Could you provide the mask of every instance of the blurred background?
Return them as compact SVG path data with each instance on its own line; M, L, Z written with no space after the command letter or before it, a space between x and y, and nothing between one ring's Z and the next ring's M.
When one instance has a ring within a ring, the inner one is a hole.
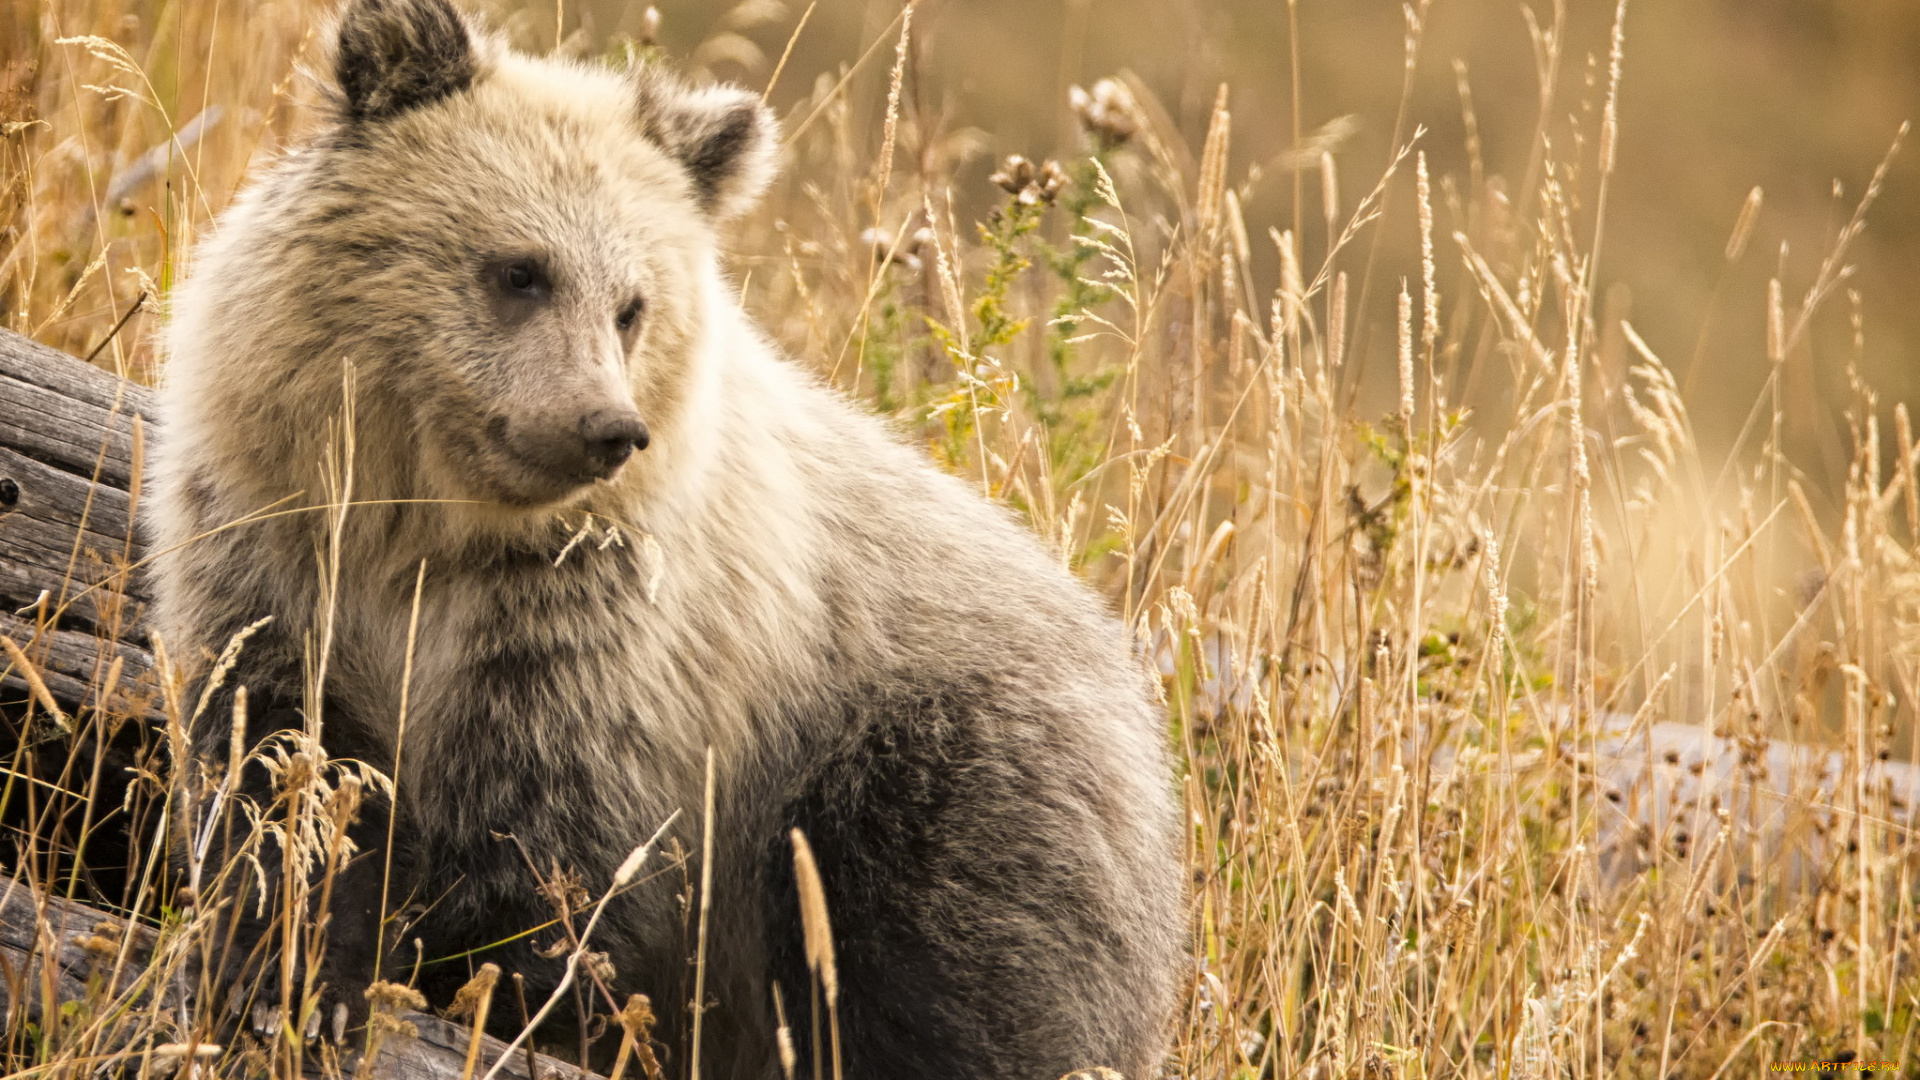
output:
M1295 141L1333 153L1347 210L1387 166L1396 129L1407 139L1418 127L1435 175L1442 286L1466 286L1451 234L1486 189L1525 191L1540 160L1537 130L1563 143L1592 138L1605 89L1614 0L1431 1L1416 67L1404 78L1408 9L1388 0L923 0L915 10L902 147L934 181L950 186L961 222L981 217L1000 195L985 179L1006 153L1069 158L1079 153L1068 87L1127 71L1135 76L1195 148L1222 83L1234 118L1228 173L1254 231L1299 221L1310 266L1324 247L1317 153L1310 155L1297 218L1291 165ZM1625 317L1681 379L1707 460L1725 456L1766 382L1766 282L1777 275L1793 311L1903 123L1920 112L1920 4L1896 0L1640 0L1627 9L1619 149L1596 285L1606 323ZM333 5L306 0L207 0L127 8L8 0L0 10L0 121L47 123L0 142L10 182L0 193L0 217L52 168L89 161L98 200L165 136L159 116L117 125L121 146L91 146L89 125L47 115L46 88L80 76L76 50L50 48L54 37L102 30L129 48L183 132L210 106L247 110L261 83L278 84L289 105L267 124L216 122L192 156L207 160L203 202L185 221L202 222L238 177L224 174L287 135L311 89L285 77L293 57L317 58L313 27ZM1844 477L1852 364L1886 404L1919 397L1920 181L1912 154L1894 158L1886 188L1849 253L1863 332L1855 338L1851 298L1834 296L1783 370L1786 453L1824 491ZM716 76L764 88L790 40L793 51L770 98L792 125L848 69L851 146L873 145L897 33L897 0L821 0L796 39L804 0L662 0L654 34L666 55ZM646 0L477 0L491 21L523 47L603 54L650 32ZM1409 168L1388 195L1387 220L1364 236L1375 271L1357 343L1391 342L1391 293L1416 254ZM12 259L69 259L76 277L100 239L152 232L163 193L131 185L122 223L43 222ZM129 296L88 288L36 336L83 354ZM205 59L178 52L226 18L254 45ZM1375 360L1356 404L1362 417L1391 408L1392 362ZM1728 239L1753 188L1764 201L1740 260L1727 259ZM1253 236L1254 290L1270 295L1277 277L1275 245ZM1549 74L1537 66L1556 19L1563 20L1561 64ZM789 168L824 183L839 163L801 158ZM1555 160L1592 163L1592 146L1554 146ZM72 283L40 286L42 309ZM22 146L44 153L35 178ZM0 309L7 306L8 267L0 267ZM1554 91L1542 123L1542 81Z
M1903 122L1920 114L1920 5L1902 0L1664 0L1632 3L1627 12L1619 152L1597 289L1682 378L1707 458L1725 454L1767 379L1765 300L1769 276L1781 276L1789 308L1806 292L1837 230L1846 223ZM1386 166L1400 104L1407 19L1400 3L1380 0L1071 0L928 0L917 6L909 94L944 129L977 132L976 155L951 176L956 193L984 207L997 194L984 182L1000 155L1065 153L1074 143L1067 89L1124 70L1137 74L1198 147L1219 84L1228 84L1234 121L1228 182L1251 185L1244 207L1250 223L1293 220L1290 154L1294 144L1290 19L1297 20L1301 127L1307 136L1330 129L1346 200L1358 198ZM1518 191L1529 164L1542 87L1532 26L1548 33L1555 7L1502 0L1439 0L1431 5L1403 122L1408 135L1418 124L1437 182L1467 193L1474 168L1460 87L1468 87L1485 175ZM1865 329L1858 370L1885 402L1920 399L1920 162L1901 154L1852 254ZM1856 360L1849 302L1827 304L1808 348L1787 359L1788 455L1827 486L1837 486L1847 457L1848 366ZM660 2L660 44L724 77L763 87L807 4L764 0L735 4ZM813 13L771 98L785 111L880 40L880 54L857 74L884 85L898 5L890 0L824 0ZM1615 3L1569 0L1551 124L1601 104ZM644 1L566 0L565 25L597 43L643 32ZM1405 267L1415 248L1408 174L1390 204L1380 264ZM532 41L553 33L553 4L497 5L495 17ZM1725 249L1752 188L1765 198L1743 258L1729 266ZM1362 413L1388 409L1392 365L1377 362ZM1275 273L1273 245L1255 242L1256 272ZM1308 176L1305 219L1318 221L1319 176ZM1441 242L1442 279L1457 269L1457 251ZM1466 227L1440 205L1440 232ZM1392 306L1375 302L1365 314L1383 321ZM1366 335L1390 343L1384 321Z

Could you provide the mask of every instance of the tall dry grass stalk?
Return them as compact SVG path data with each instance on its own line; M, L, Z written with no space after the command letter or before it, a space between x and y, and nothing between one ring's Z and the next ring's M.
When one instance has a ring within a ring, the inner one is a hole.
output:
M800 906L804 950L808 968L817 985L813 985L813 1035L815 1080L821 1077L818 1000L821 995L826 999L833 1078L840 1080L843 1068L838 1016L839 981L834 942L825 890L812 848L802 831L796 828L789 833L793 849L793 866ZM783 1061L792 1054L789 1050L783 1056ZM791 1072L791 1064L786 1064L786 1071Z
M1601 254L1619 142L1625 3L1605 41L1575 42L1558 4L1530 24L1542 96L1511 181L1487 160L1467 67L1454 67L1471 170L1435 175L1411 100L1429 9L1408 8L1404 84L1387 161L1366 161L1300 123L1300 13L1287 4L1294 53L1290 216L1249 222L1243 209L1272 178L1235 163L1232 88L1222 87L1203 129L1184 133L1146 85L1123 74L1071 94L1079 135L1050 161L1009 160L979 191L955 187L981 142L921 103L916 56L939 47L938 28L902 13L789 108L788 180L733 245L750 308L792 352L1026 518L1060 558L1110 595L1164 693L1189 823L1194 954L1170 1072L1189 1077L1723 1077L1791 1058L1909 1061L1919 999L1911 784L1897 781L1920 691L1920 459L1908 415L1854 382L1844 482L1823 489L1786 459L1784 429L1807 404L1782 391L1822 319L1860 319L1850 258L1887 172L1884 164L1795 296L1777 272L1766 301L1766 356L1650 339L1609 303ZM288 145L309 121L317 1L257 6L56 0L8 18L0 162L0 309L7 325L145 380L157 374L151 313L110 334L143 290L163 299L251 163ZM143 971L120 942L99 942L105 973L74 1005L15 1014L3 1049L11 1069L65 1072L185 1045L215 1072L298 1069L311 1017L311 964L278 969L289 1012L254 1049L208 1046L224 1018L185 1006L178 980L232 937L230 896L259 896L256 854L269 841L287 850L283 939L312 954L324 941L303 913L347 853L340 816L384 775L327 759L312 731L234 750L275 770L277 801L256 807L186 761L178 685L162 684L157 728L125 686L69 717L35 684L0 795L16 843L5 862L17 885L56 888L150 922L162 960ZM1728 454L1703 453L1688 408L1702 370L1752 361L1772 373ZM236 858L180 881L161 855L165 822L237 837ZM103 802L98 763L108 739L131 747L132 777ZM1731 229L1724 260L1740 263L1763 211L1757 187ZM8 642L9 668L33 681L35 642ZM1579 48L1596 49L1586 93L1567 92ZM832 950L807 944L834 1011ZM647 1047L624 1018L621 1065ZM343 455L333 520L351 499ZM1662 356L1690 349L1685 384Z

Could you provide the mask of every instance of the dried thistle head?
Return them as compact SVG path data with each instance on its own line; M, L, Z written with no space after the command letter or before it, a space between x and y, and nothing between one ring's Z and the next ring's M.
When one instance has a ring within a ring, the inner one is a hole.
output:
M1022 155L1012 154L1004 159L999 170L990 176L989 180L1010 194L1017 195L1035 180L1036 172L1034 164Z
M119 952L119 944L110 925L103 924L102 928L91 935L77 939L74 943L80 947L91 959L98 961L112 960Z
M1049 160L1038 166L1022 155L1014 154L1004 159L1000 169L988 179L1013 196L1023 206L1051 204L1068 183L1068 175L1056 162Z
M546 881L535 887L538 894L557 911L579 912L584 910L592 904L591 896L586 889L578 872L571 869L560 869L556 868Z
M481 1003L490 999L502 971L497 964L489 962L482 965L474 977L459 990L443 1015L450 1019L463 1020L474 1017Z
M364 993L374 1012L396 1012L403 1008L417 1011L426 1009L426 1000L420 992L407 985L381 980L370 985Z
M1076 85L1069 89L1069 103L1082 127L1102 150L1111 150L1127 142L1141 127L1138 104L1124 84L1114 78L1103 78L1096 82L1090 92Z
M625 1007L614 1014L612 1019L623 1028L644 1073L648 1080L662 1080L663 1071L652 1048L652 1030L656 1021L648 995L631 994Z
M614 1015L614 1020L638 1039L643 1042L650 1038L652 1028L656 1021L649 997L644 994L636 993L630 995L626 1006Z
M611 963L609 953L604 951L588 951L584 957L584 961L589 970L595 978L602 982L612 982L617 976L617 968Z
M389 1012L374 1012L370 1016L367 1024L371 1038L382 1039L390 1035L397 1035L409 1038L418 1038L418 1027L410 1021L398 1019L396 1014Z
M1069 183L1069 179L1065 171L1056 161L1049 159L1043 163L1036 178L1035 183L1020 194L1024 201L1029 191L1035 192L1039 200L1050 204Z
M389 1035L400 1035L411 1038L419 1035L414 1023L398 1018L401 1010L424 1011L427 1006L424 996L414 988L401 984L382 980L375 982L366 989L365 996L372 1008L367 1025L372 1046Z
M270 1068L274 1061L266 1048L256 1043L251 1045L244 1044L237 1058L237 1067L241 1070L241 1074L251 1076L271 1075Z

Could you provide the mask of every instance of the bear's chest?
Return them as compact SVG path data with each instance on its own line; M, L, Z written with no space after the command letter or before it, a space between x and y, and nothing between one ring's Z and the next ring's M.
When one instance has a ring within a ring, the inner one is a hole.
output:
M407 682L413 740L431 739L463 753L575 769L593 767L626 775L678 771L712 747L724 755L775 734L764 730L820 681L820 649L811 643L804 610L786 590L741 567L669 557L665 566L637 543L605 547L579 545L557 561L543 552L509 552L465 568L429 569L409 664L410 594L385 605L389 618L359 627L359 650L389 710L397 710L400 685Z

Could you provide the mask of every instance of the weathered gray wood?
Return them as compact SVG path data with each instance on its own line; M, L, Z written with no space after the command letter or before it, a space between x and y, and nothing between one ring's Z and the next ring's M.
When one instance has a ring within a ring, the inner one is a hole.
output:
M159 939L154 930L92 907L39 893L16 880L0 886L0 977L0 1013L10 1021L41 1013L43 996L50 983L57 1004L84 1000L91 992L113 996L126 993L150 959ZM403 1012L401 1018L417 1028L418 1038L396 1035L384 1040L369 1075L376 1080L460 1080L472 1029L429 1015ZM590 1075L549 1056L537 1057L540 1080L583 1080ZM482 1073L498 1059L506 1044L485 1036L478 1071ZM525 1053L517 1051L502 1069L503 1074L528 1080ZM119 947L124 942L127 961L119 964ZM351 1072L355 1055L350 1049L345 1063ZM112 981L116 965L120 968L117 983Z
M124 399L127 412L149 413L151 391L120 379L107 371L82 362L68 354L11 331L0 331L0 373L29 384L55 391L63 398L107 410Z
M15 1008L39 1012L38 994L45 988L39 974L51 974L54 991L61 1001L80 999L86 993L85 980L96 958L78 942L94 934L98 924L107 923L124 933L125 922L83 906L40 894L15 880L0 886L0 965L7 977L0 980L0 1009L10 1025L16 1020ZM151 950L152 935L138 933L129 946L143 958ZM50 972L43 972L39 962L49 956L54 961ZM15 998L15 981L26 991Z
M14 446L89 478L98 470L102 481L124 489L131 480L134 416L152 417L152 391L17 334L0 331L0 407L0 445Z
M0 612L0 633L22 648L53 695L68 708L88 707L135 715L157 715L158 688L154 683L152 654L141 648L78 631L44 630L29 619ZM116 656L122 660L122 673L111 702L96 701L99 685ZM9 671L0 682L11 690L25 690L28 682L18 673Z
M144 575L134 568L145 553L131 515L138 511L129 489L136 473L135 418L152 414L152 391L13 333L0 330L0 631L29 652L45 685L70 709L79 705L114 653L126 657L126 677L150 686L150 657L138 646L145 645L143 615L149 596ZM13 692L26 685L20 674L0 661L0 683ZM117 638L116 645L101 645L94 632Z
M87 478L40 461L4 445L0 445L0 474L13 479L19 487L15 504L7 509L9 514L72 528L84 527L98 538L99 546L120 549L128 538L130 496L126 490L104 482L94 485Z
M121 571L125 548L124 541L77 527L48 521L29 512L17 512L0 517L0 543L9 561L24 569L31 593L14 598L24 603L36 601L42 588L72 600L98 583L111 592L120 593L131 583ZM134 584L132 592L137 599L144 600L144 589ZM91 609L77 613L90 621L96 617Z
M132 411L136 406L123 403L119 411L63 396L58 390L34 385L12 377L0 366L0 445L12 446L84 477L92 476L97 465L102 481L124 488L129 484L132 470ZM129 394L129 398L142 404L150 399L147 393ZM0 364L11 358L0 352Z
M107 606L122 596L144 604L148 597L143 573L126 571L141 549L137 537L130 537L129 493L104 483L96 483L0 445L0 476L11 485L6 491L13 504L0 510L0 561L12 566L18 585L0 578L0 596L14 601L13 608L37 599L41 589L49 590L57 601L81 599L80 617L92 623L128 609ZM108 595L81 597L95 588Z
M471 1029L433 1016L410 1013L405 1016L418 1030L418 1038L399 1040L382 1048L373 1075L384 1080L457 1080L461 1073ZM539 1054L535 1060L540 1080L584 1080L592 1075L550 1056ZM477 1080L497 1061L506 1044L486 1035L475 1076ZM525 1051L516 1051L502 1068L502 1075L528 1080ZM500 988L495 991L504 997L506 989ZM637 1069L631 1069L630 1075L640 1075ZM496 1007L503 1005L504 1000L496 1000Z

